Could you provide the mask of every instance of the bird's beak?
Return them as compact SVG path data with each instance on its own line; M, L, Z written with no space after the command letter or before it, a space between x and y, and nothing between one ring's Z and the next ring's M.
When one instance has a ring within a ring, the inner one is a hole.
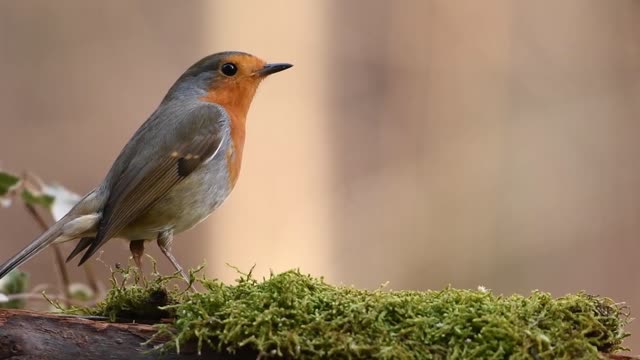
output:
M264 67L256 72L257 75L261 77L265 77L272 74L285 70L293 66L293 65L286 63L271 63L273 64L268 64L264 65Z

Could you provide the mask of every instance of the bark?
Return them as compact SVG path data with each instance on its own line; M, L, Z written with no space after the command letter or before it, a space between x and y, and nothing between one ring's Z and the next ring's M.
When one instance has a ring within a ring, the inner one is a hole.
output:
M147 359L164 359L168 360L187 359L256 359L257 355L249 352L235 355L221 354L204 348L202 356L198 356L195 345L181 348L181 354L171 353L162 354L152 348L164 339L160 339L154 344L142 346L156 331L151 325L131 323L110 323L77 317L58 315L22 310L0 310L0 359L25 360L112 359L142 360Z
M78 317L59 315L22 310L0 310L0 360L68 360L83 359L140 360L155 359L176 360L193 359L232 360L257 359L257 353L248 351L234 355L216 352L209 349L203 349L202 356L197 355L195 343L181 348L181 354L171 353L162 354L152 347L168 339L157 339L155 343L142 346L156 332L152 325L131 323L111 323ZM639 358L622 355L602 354L604 359L627 360Z

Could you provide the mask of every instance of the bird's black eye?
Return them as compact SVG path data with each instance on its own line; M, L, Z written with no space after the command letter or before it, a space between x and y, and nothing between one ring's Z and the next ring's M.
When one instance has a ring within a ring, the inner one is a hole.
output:
M232 63L226 63L222 65L221 70L222 73L227 76L234 76L237 72L237 67Z

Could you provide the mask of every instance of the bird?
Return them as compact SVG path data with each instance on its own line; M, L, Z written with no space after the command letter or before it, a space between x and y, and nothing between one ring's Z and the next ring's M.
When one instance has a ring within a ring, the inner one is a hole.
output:
M188 281L188 276L171 251L174 235L190 229L205 219L224 202L236 184L241 167L246 131L246 117L257 88L267 76L293 67L288 63L268 63L256 56L241 51L226 51L208 55L186 69L170 88L155 110L133 135L123 148L100 184L84 196L68 213L15 255L0 266L0 279L32 258L51 244L80 239L67 258L67 263L82 252L78 267L86 262L111 238L121 238L129 241L130 252L136 266L141 270L145 241L156 241L161 251L177 271Z

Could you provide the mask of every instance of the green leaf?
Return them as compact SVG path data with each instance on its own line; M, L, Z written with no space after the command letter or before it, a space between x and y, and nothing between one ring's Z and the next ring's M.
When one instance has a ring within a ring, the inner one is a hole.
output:
M13 270L2 279L0 281L0 293L9 295L10 294L18 294L27 292L29 280L28 274L19 270ZM24 300L12 300L4 303L0 303L0 308L22 308L26 305Z
M51 205L53 204L54 198L53 196L37 192L29 191L31 190L24 189L21 194L21 198L26 204L40 206L50 209Z
M4 171L0 171L0 196L5 196L11 189L19 184L20 180L21 179L17 176Z

